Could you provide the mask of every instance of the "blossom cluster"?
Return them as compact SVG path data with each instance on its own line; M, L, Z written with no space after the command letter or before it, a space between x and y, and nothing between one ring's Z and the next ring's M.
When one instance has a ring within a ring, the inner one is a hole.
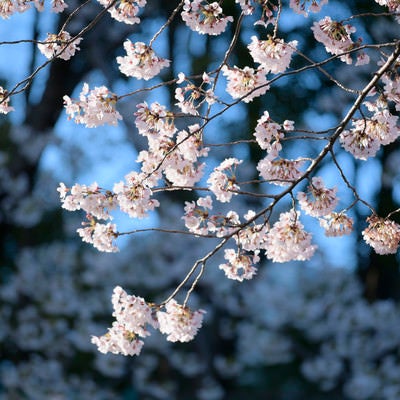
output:
M197 86L191 82L185 77L184 73L179 73L177 83L179 84L184 82L188 82L185 87L180 87L176 88L175 93L175 98L179 102L175 104L180 108L183 113L193 115L199 115L199 109L205 101L209 105L213 105L216 101L216 97L212 88L204 89L203 86L211 84L211 78L204 72L202 78L203 82L198 86Z
M142 298L132 295L128 295L121 287L118 286L113 289L112 302L114 310L113 315L116 318L111 327L105 335L99 337L93 336L92 341L98 348L99 352L129 355L139 355L144 343L140 338L144 338L151 335L149 328L159 329L160 332L167 335L167 340L173 342L179 341L184 342L191 341L196 335L198 330L202 325L203 316L206 312L201 309L193 311L186 306L180 305L173 298L165 304L165 311L157 311L158 306L149 304Z
M10 98L9 97L7 90L0 86L0 113L3 114L8 114L9 112L14 110L14 108L9 105Z
M231 67L224 65L222 68L223 75L226 76L228 81L226 91L231 95L233 99L239 99L247 103L252 101L255 97L259 97L267 92L269 88L268 82L266 78L266 72L261 66L256 70L247 66L242 69L235 66Z
M159 74L162 68L169 67L170 61L157 56L153 50L143 42L139 42L133 43L129 40L124 42L124 48L126 51L127 55L123 57L117 57L116 59L119 65L120 72L129 77L133 77L140 79L148 80Z
M75 55L76 51L80 49L78 46L82 39L81 37L72 38L70 34L66 31L62 31L57 34L48 34L47 38L42 42L37 45L40 51L46 58L50 59L56 57L64 60L68 60Z
M309 260L318 249L302 220L304 214L316 219L327 237L337 237L349 234L353 228L353 220L347 213L361 199L345 178L345 187L355 199L352 203L345 194L342 205L337 195L338 187L326 187L322 177L318 175L322 162L335 155L337 142L356 158L365 160L376 155L380 148L394 142L399 136L398 117L393 110L399 111L400 98L398 64L382 51L376 67L376 74L365 88L348 88L325 70L325 64L340 60L349 65L357 58L355 66L369 63L369 57L361 47L361 39L352 40L355 27L327 16L314 22L311 29L315 39L333 56L318 65L302 54L300 41L281 38L279 21L281 10L269 1L236 0L242 12L239 20L224 14L223 3L203 0L184 0L173 12L172 19L179 12L183 21L195 34L208 35L210 40L226 31L229 22L236 22L236 30L223 59L211 69L187 75L183 68L174 69L175 78L166 83L171 86L176 103L170 105L170 109L156 101L149 103L140 99L133 114L137 132L147 141L137 156L138 170L131 171L110 190L100 189L95 183L89 186L75 185L70 189L60 184L59 191L63 207L69 211L84 210L87 218L77 231L84 241L105 252L117 252L115 241L121 234L112 220L112 211L118 209L134 219L146 218L160 206L163 193L181 191L185 197L190 190L190 201L185 201L183 223L190 235L221 239L217 252L229 241L234 244L224 249L224 261L219 263L218 271L229 279L239 281L249 280L259 273L259 263L262 257L277 263ZM235 106L242 107L258 98L265 105L278 87L292 76L310 70L318 70L347 95L358 95L358 100L352 99L349 114L334 127L323 131L309 130L288 119L281 123L273 119L273 109L263 111L250 138L243 136L229 144L233 146L244 143L257 151L256 167L234 150L221 157L213 151L221 145L207 130L212 121ZM126 354L139 354L143 344L142 338L148 335L147 325L160 330L171 341L190 341L202 324L202 311L193 311L171 300L162 305L165 311L138 298L129 296L120 288L115 291L113 300L116 320L105 336L92 338L101 351ZM116 106L121 99L136 93L118 96L104 86L92 88L85 82L78 100L63 96L68 118L89 128L105 125L117 125L122 118ZM120 71L125 76L147 81L160 75L162 70L170 66L171 61L158 56L153 49L154 42L172 22L171 18L147 43L126 39L123 44L126 55L115 57ZM369 225L363 232L364 240L379 254L396 253L400 243L398 223L374 214L367 221ZM261 11L262 17L254 23L268 30L263 38L253 35L245 48L251 65L237 66L241 60L234 59L233 50L242 32L242 19ZM66 31L57 36L51 35L38 47L47 56L68 59L75 54L80 38L74 42ZM140 23L138 14L147 1L121 0L114 3L100 1L116 20L130 24ZM309 12L319 12L327 0L291 0L289 6L295 12L307 16ZM243 216L229 205L239 201L244 196L260 198L260 210L248 209ZM315 149L285 144L296 139L296 144L302 140L315 140ZM278 211L277 202L289 195L293 203ZM334 158L339 174L344 177L341 167ZM297 70L287 70L296 62ZM268 32L269 24L273 24L273 32ZM152 91L165 84L154 85ZM336 62L344 68L349 66Z
M84 83L83 87L78 100L71 99L67 94L63 97L65 109L69 119L73 119L76 123L84 125L89 128L92 128L104 125L117 125L122 118L120 114L115 108L117 97L114 93L110 92L105 86L97 87L90 90L88 84Z
M232 16L225 17L222 12L222 9L218 3L214 2L210 4L206 1L202 0L185 0L182 13L181 14L183 20L189 28L201 34L218 35L225 31L228 22L233 20Z
M140 23L140 18L137 16L141 8L146 7L147 0L119 0L115 2L108 0L98 0L100 4L107 8L112 18L113 18L117 21L125 23L131 25Z
M364 102L364 104L373 115L369 118L365 118L356 119L352 121L353 128L342 132L339 139L344 149L352 154L357 159L365 160L370 157L374 157L380 148L395 141L400 135L400 130L397 124L398 120L398 116L391 114L386 103L378 100L376 103Z
M0 7L0 17L4 19L10 18L13 14L18 13L23 13L31 8L32 3L36 10L40 12L44 11L44 2L41 0L26 1L14 0L6 0L1 2ZM60 13L64 11L68 7L67 3L62 0L51 0L51 11L55 13Z

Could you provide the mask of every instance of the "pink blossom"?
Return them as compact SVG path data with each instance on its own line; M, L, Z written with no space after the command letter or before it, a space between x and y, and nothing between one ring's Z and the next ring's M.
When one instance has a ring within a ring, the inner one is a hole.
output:
M115 184L113 189L121 211L125 212L132 218L137 218L141 219L148 216L148 211L152 211L159 206L159 201L151 198L152 192L146 180L146 175L143 173L138 173L133 171L125 176L125 182L120 182Z
M384 93L388 101L392 101L395 103L395 107L397 111L400 111L400 76L398 75L391 76L388 74L386 74L382 76L382 81L384 84Z
M209 185L210 190L214 193L217 199L222 202L229 202L231 199L233 194L235 194L235 191L240 190L240 188L236 183L235 169L237 165L241 164L243 160L239 160L235 158L230 158L225 160L218 166L214 170L210 175L207 181Z
M137 105L137 110L134 114L136 117L135 124L140 134L149 138L151 135L158 136L162 133L162 136L172 137L177 130L174 124L174 115L157 102L153 102L149 108L148 103L144 102Z
M351 33L355 32L355 28L349 25L344 25L340 22L333 21L328 16L317 22L314 22L312 29L315 39L323 44L328 52L335 55L338 55L353 48L354 43L350 37ZM348 64L352 63L350 55L344 55L339 58Z
M251 4L253 0L235 0L235 3L238 3L240 6L242 10L245 15L249 15L253 14L255 8Z
M255 225L248 226L240 230L234 237L239 247L247 251L256 251L265 248L265 241L266 235L269 229L268 224L253 224Z
M355 158L364 160L375 155L380 148L380 146L389 144L396 140L400 135L400 131L397 125L398 117L391 114L386 107L382 109L371 103L365 102L364 104L375 114L369 119L357 119L352 122L353 128L342 132L339 139L345 150L350 152Z
M181 110L184 113L192 115L198 115L198 109L206 102L210 105L215 103L216 99L215 95L212 89L205 90L202 86L211 84L211 78L205 73L203 73L203 81L198 87L189 81L188 82L185 87L180 87L175 90L175 99L179 101L176 104ZM183 83L186 79L184 74L180 73L177 83Z
M287 262L293 260L303 261L311 258L316 250L316 246L311 244L311 235L302 229L304 228L299 219L300 213L293 210L285 213L281 213L279 219L273 226L267 234L266 241L266 254L267 258L275 262Z
M64 60L69 60L73 56L74 56L76 51L80 49L78 46L82 39L83 38L75 38L73 41L70 34L66 31L62 31L58 34L48 34L47 38L43 42L38 44L38 47L40 51L46 58L50 59L54 57L60 58Z
M232 16L225 17L222 12L222 9L218 3L214 2L210 4L206 1L202 0L185 0L185 1L181 15L183 20L189 28L201 34L218 35L225 31L228 21L233 21Z
M77 229L78 234L79 234L84 242L91 243L94 247L100 251L105 252L118 252L119 250L117 246L115 246L113 242L117 236L116 225L110 223L106 224L102 224L95 222L92 218L92 222L86 227ZM83 225L87 225L86 223Z
M141 340L137 339L136 335L131 332L126 330L124 326L116 322L113 322L112 326L105 335L98 337L93 335L90 342L97 346L98 351L105 354L108 353L127 355L139 355L143 346L144 342Z
M0 86L0 113L3 114L7 114L11 111L14 111L14 108L10 106L9 105L10 98L7 90Z
M353 229L353 219L349 217L343 213L335 213L333 212L319 219L320 226L325 229L325 235L328 237L336 237L350 234Z
M117 96L108 90L105 86L97 87L89 91L89 85L85 82L80 95L79 100L74 100L66 95L63 97L65 109L69 119L74 119L75 123L82 124L89 128L92 128L104 125L117 125L118 121L123 118L115 108L115 105L117 101Z
M233 249L227 249L226 248L224 258L229 262L224 264L219 265L219 269L223 270L227 278L235 280L242 282L244 279L249 280L256 274L257 270L253 265L258 263L260 259L258 255L258 251L255 252L253 256L238 253Z
M235 66L232 68L225 65L222 67L223 75L227 77L228 82L226 90L234 99L243 98L242 100L246 103L251 102L254 98L265 94L269 89L266 78L266 73L262 68L254 69L246 66L243 70Z
M137 16L141 8L145 6L147 2L146 0L118 0L108 11L111 15L111 17L120 22L123 22L127 24L136 24L140 23L140 19ZM109 7L113 2L110 0L98 0L105 8Z
M255 129L254 135L260 148L267 151L269 153L273 151L276 157L281 149L280 141L284 136L282 131L282 127L278 124L272 121L269 115L268 111L265 111L262 117L257 121L257 125Z
M389 10L389 12L399 14L400 12L400 5L398 0L375 0L379 5L383 6L387 6ZM396 17L395 17L398 22L400 22L400 18L398 14Z
M308 192L306 193L301 191L297 193L297 198L299 202L300 207L309 215L316 217L321 217L331 213L336 206L338 202L338 198L336 195L337 189L336 187L329 189L325 188L322 178L318 177L313 177L311 183L308 187Z
M308 16L308 12L318 13L323 5L328 3L328 0L290 0L290 6L296 13L301 14L305 16ZM311 2L312 3L308 6L306 5Z
M14 5L14 2L11 0L4 0L0 2L0 15L3 19L7 19L16 12L18 11Z
M250 37L252 41L248 46L251 55L256 63L260 63L262 68L264 69L266 73L271 72L275 74L283 72L287 69L290 63L292 55L296 48L298 41L293 41L286 43L281 39L269 37L267 40L260 40L255 36Z
M185 206L184 209L185 213L182 218L185 222L185 226L189 229L189 231L195 234L202 235L207 235L209 230L209 221L208 223L209 211L213 208L211 196L207 196L205 197L200 197L196 202L185 202Z
M304 160L295 160L279 159L273 160L267 155L264 159L260 160L257 166L257 170L259 171L261 177L270 183L281 186L289 185L291 183L297 180L302 176L302 172L300 170L304 163Z
M372 215L367 218L368 226L361 232L366 243L373 247L377 254L395 254L399 246L400 238L400 225L389 219L380 218L376 215Z
M142 297L138 297L133 295L128 295L119 285L113 289L112 302L114 310L113 315L118 323L123 325L125 329L134 333L142 337L146 337L150 335L150 333L147 329L146 325L150 325L157 328L157 322L153 317L151 308Z
M124 48L127 54L126 56L122 57L120 56L115 59L118 61L120 71L127 76L139 79L149 80L160 73L161 69L169 66L170 62L171 61L158 57L155 53L152 48L141 42L132 43L129 39L124 42Z
M168 335L166 340L173 342L179 341L182 342L187 342L192 340L197 333L198 329L202 327L203 316L205 312L203 309L192 311L187 307L182 306L172 299L165 306L165 312L159 311L157 313L157 317L159 324L159 330L163 333Z
M51 8L52 12L56 13L60 13L64 11L67 7L68 9L68 4L66 4L64 0L52 0L51 3Z
M114 197L110 194L103 194L95 181L94 183L89 186L76 184L70 189L65 186L62 182L57 189L59 193L63 208L69 211L73 211L82 209L88 214L98 219L106 220L111 218L109 211L115 208L116 205Z
M143 298L127 294L121 287L118 286L113 289L112 302L114 310L113 315L116 319L106 334L100 337L93 336L91 341L97 346L99 351L103 353L111 352L115 354L132 355L139 355L143 346L144 342L138 339L137 336L145 337L151 335L147 329L147 325L157 328L158 324L153 315L150 307Z

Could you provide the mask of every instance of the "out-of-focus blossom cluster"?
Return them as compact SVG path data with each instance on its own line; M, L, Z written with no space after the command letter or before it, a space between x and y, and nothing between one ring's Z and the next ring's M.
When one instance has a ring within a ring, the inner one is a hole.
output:
M27 0L29 1L21 0L5 0L0 3L0 17L4 19L10 18L13 14L18 13L23 13L31 8L31 5L33 5L37 11L41 12L44 11L44 0ZM55 13L59 13L63 12L69 5L63 0L51 0L51 11Z
M290 6L296 13L301 14L307 17L309 12L317 13L320 12L323 5L328 3L328 0L290 0Z

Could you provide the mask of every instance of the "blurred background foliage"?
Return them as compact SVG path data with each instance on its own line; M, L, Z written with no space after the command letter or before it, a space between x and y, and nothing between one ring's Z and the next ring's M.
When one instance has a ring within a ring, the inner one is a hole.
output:
M123 241L119 254L98 254L75 235L82 216L62 211L55 188L62 179L68 186L76 182L88 184L100 178L100 185L111 185L135 167L135 156L146 145L134 127L132 114L138 102L155 100L174 109L173 87L129 98L119 107L125 121L124 127L90 130L68 123L63 112L62 95L76 96L85 81L123 93L143 87L141 82L123 79L114 60L121 52L124 38L147 42L179 2L148 1L139 25L123 25L105 16L82 41L80 53L69 62L55 60L15 102L16 115L0 119L0 385L0 400L83 399L205 399L301 400L306 399L400 399L399 265L397 256L377 256L357 236L328 242L317 236L322 251L310 262L274 266L264 261L255 280L239 284L226 280L218 269L218 256L211 262L191 304L207 309L205 324L194 343L173 345L154 333L146 342L141 355L136 358L100 354L90 342L90 335L102 335L111 321L111 295L114 285L122 285L128 292L156 301L168 295L196 258L202 256L213 243L187 237L161 234L137 235ZM298 128L322 129L335 125L354 99L338 90L325 76L314 69L280 81L264 96L239 107L209 127L217 143L251 136L257 121L266 109L276 121L294 120ZM182 71L189 75L215 68L229 42L232 31L215 38L200 36L184 27L178 17L155 44L156 49L173 63L162 78L170 79ZM398 143L392 144L367 163L356 161L346 154L339 155L356 187L371 201L382 216L399 206ZM301 50L317 61L326 56L311 34L310 21L289 11L282 14L281 35L285 40L299 40ZM31 10L29 18L1 21L0 40L7 40L7 31L17 26L37 40L61 25L67 15L50 19ZM359 33L367 43L389 41L398 36L399 26L390 17L353 19ZM6 88L13 80L30 74L43 60L34 45L23 46L24 62L1 57L3 83ZM383 11L374 1L351 0L346 2L331 1L316 18L326 15L339 19L354 14ZM180 218L187 195L172 195L162 200L167 204L150 222L163 227L183 227ZM229 65L252 65L246 46L255 29L262 38L266 30L254 27L250 17L229 60ZM368 67L357 69L357 75L348 73L347 65L335 63L325 68L351 87L358 88L371 77ZM216 161L232 155L246 156L250 175L262 154L250 143L214 152ZM75 17L70 33L78 32L101 8L94 1ZM352 215L361 232L367 210L356 207ZM233 0L222 2L225 14L237 17L239 11ZM253 197L236 205L243 210L261 205ZM329 166L323 164L319 173L335 179ZM292 68L304 64L299 56L292 61Z

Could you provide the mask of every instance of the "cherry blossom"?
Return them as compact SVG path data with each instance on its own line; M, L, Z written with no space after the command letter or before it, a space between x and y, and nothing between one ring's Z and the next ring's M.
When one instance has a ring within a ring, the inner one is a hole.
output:
M400 77L399 75L395 75L391 78L388 74L386 74L382 77L382 81L384 84L384 93L387 99L387 100L392 101L395 103L395 107L397 111L400 111Z
M50 59L54 57L60 58L64 60L68 60L75 55L76 51L80 49L78 46L82 39L80 37L73 39L69 33L65 31L62 31L58 34L48 34L47 38L43 42L38 44L38 47L40 51L46 58Z
M290 6L296 13L301 14L305 16L308 16L308 12L318 13L323 5L328 3L328 0L290 0ZM308 7L308 3L312 3L309 5Z
M351 234L353 227L353 219L349 217L343 213L337 213L333 212L326 215L319 219L320 226L325 229L325 235L328 237L336 237Z
M315 39L320 42L325 46L327 52L336 55L342 54L344 52L353 48L354 43L350 37L351 33L355 32L355 28L349 25L344 25L340 22L334 21L328 16L318 22L314 22L312 29ZM347 54L340 57L340 59L348 64L352 62L350 55Z
M251 55L256 63L260 63L262 68L268 73L269 72L276 74L283 72L287 69L290 63L293 52L296 50L298 41L293 41L286 43L281 39L270 37L266 40L260 40L255 36L250 37L252 42L248 45Z
M293 210L280 214L279 219L272 227L267 234L266 239L266 254L267 258L275 262L287 262L293 260L303 261L311 258L316 250L316 246L311 244L311 234L304 231L304 228L299 219L300 213Z
M123 22L131 25L140 23L140 18L136 17L141 8L145 7L147 0L119 0L114 4L109 0L98 0L100 4L101 4L106 8L113 4L113 6L107 10L110 13L111 17L120 22Z
M7 114L12 111L14 111L14 108L10 106L9 105L10 98L7 90L0 86L0 113L3 114Z
M189 28L201 34L218 35L225 31L228 22L233 20L232 16L225 17L222 12L223 10L217 2L214 2L210 4L206 1L202 0L185 0L185 1L181 15L183 20Z
M184 209L185 213L182 218L185 222L185 226L189 229L189 231L195 234L204 235L208 234L209 228L209 221L208 223L209 211L213 209L212 200L210 196L204 197L199 197L195 203L194 201L190 202L186 201ZM201 209L198 207L202 207Z
M177 129L174 124L174 115L157 102L153 102L149 108L148 103L144 102L137 105L137 111L133 114L136 116L135 123L140 135L147 136L150 141L151 135L158 136L161 134L168 137L172 137Z
M7 19L15 13L22 13L30 9L32 3L34 5L37 11L42 12L44 9L44 5L43 1L39 0L30 1L30 2L26 1L16 0L5 0L0 2L0 15L3 19Z
M175 98L179 102L175 104L180 108L183 113L194 115L198 115L199 114L198 110L205 101L210 105L214 104L216 101L216 97L212 89L210 88L206 90L202 88L204 84L210 84L211 80L209 76L205 73L203 75L203 81L199 87L195 85L189 81L185 87L180 87L175 90ZM177 83L183 83L186 79L183 73L178 74L179 78L180 77Z
M121 181L115 184L113 189L121 211L126 213L132 218L137 218L141 219L148 216L148 212L153 210L159 206L159 201L151 198L152 192L146 181L146 175L143 173L138 173L134 171L125 176L125 182Z
M7 19L16 12L16 9L15 8L12 0L5 0L0 3L0 15L3 19Z
M262 117L257 121L257 125L255 129L254 135L261 149L265 150L269 153L271 153L277 156L282 147L280 141L284 136L282 128L279 124L272 121L269 115L268 111L265 111Z
M367 220L369 226L361 232L366 243L370 245L374 249L377 254L395 254L399 246L400 238L400 225L389 219L381 218L375 215L371 215Z
M112 326L105 335L98 337L92 335L91 342L97 346L98 351L105 354L109 352L115 354L121 354L126 356L139 355L144 344L144 342L136 337L136 335L125 329L124 325L113 322Z
M103 86L89 90L89 85L85 82L80 95L79 100L74 100L66 95L63 98L64 102L64 106L69 119L74 119L75 123L82 124L89 128L92 128L104 125L117 125L122 118L120 114L115 108L117 97L114 93L110 92L107 87Z
M259 251L256 251L253 256L238 253L238 252L233 249L225 249L225 253L224 257L229 263L220 264L219 268L224 271L227 278L240 281L241 282L245 279L251 279L256 274L257 270L254 264L257 264L260 259L258 255Z
M336 206L338 202L338 198L336 195L337 189L336 187L329 189L325 188L323 181L321 177L313 177L311 183L308 187L308 192L306 193L301 191L297 193L297 198L299 202L300 207L308 214L315 217L321 217L331 213Z
M240 6L242 10L245 15L249 15L253 14L254 10L254 6L251 5L253 1L254 0L235 0L235 3L238 3Z
M103 224L97 222L92 218L89 217L90 223L82 223L86 227L77 229L78 233L81 237L83 241L91 244L100 251L105 252L118 252L119 250L117 246L115 246L114 241L117 236L116 225L111 223Z
M183 306L179 304L172 298L165 306L165 312L161 311L157 311L157 317L159 324L159 329L162 333L167 335L167 340L173 342L187 342L193 339L202 325L203 317L205 311L201 309L192 312L188 307Z
M227 202L231 201L232 195L241 188L236 184L235 167L242 163L242 161L235 158L230 158L225 160L218 166L214 170L210 175L208 181L210 190L214 193L217 199L222 202Z
M260 249L265 249L265 240L269 227L268 223L259 224L253 223L240 230L234 238L239 248L243 249L243 250L256 252ZM244 216L245 220L249 221L255 217L255 213L253 210L249 210Z
M149 80L160 73L161 69L170 65L170 61L157 56L151 47L142 42L132 43L129 39L124 42L124 48L127 54L126 56L122 57L120 56L115 59L118 61L120 71L127 76L139 79Z
M107 220L112 218L108 212L116 207L115 199L110 193L106 194L102 193L97 183L95 182L89 186L77 184L73 185L71 189L67 188L64 183L61 183L57 189L59 193L63 208L70 211L83 209L86 213L99 219Z
M121 287L118 286L113 289L112 302L114 310L113 315L116 319L106 334L100 337L92 336L92 343L95 344L100 352L105 353L110 352L115 354L132 355L139 355L143 346L144 342L138 339L138 336L143 337L149 336L150 332L147 329L147 324L156 328L159 325L153 315L150 307L143 298L127 294Z
M128 295L119 285L113 289L112 302L114 310L113 315L118 323L122 324L126 329L142 337L150 336L150 333L147 329L146 324L157 328L158 324L152 314L152 311L150 307L143 298L132 295Z
M302 172L300 170L304 163L304 160L271 159L271 155L267 155L264 159L260 160L257 166L257 170L259 171L261 177L270 183L280 186L288 185L298 179L302 176Z
M375 0L379 5L383 6L387 6L389 10L389 12L396 13L400 13L400 5L398 0ZM398 15L395 17L398 22L400 22L400 18Z
M68 9L68 4L63 0L52 0L51 3L51 8L52 12L56 13L60 13L64 11L67 7Z
M398 117L391 114L387 108L383 108L368 102L363 103L369 108L369 110L375 112L371 118L356 119L352 122L353 128L342 132L339 139L343 147L352 154L356 158L364 160L375 155L382 145L386 145L396 140L400 134L399 128L397 126Z
M264 68L259 68L256 70L247 66L242 69L235 66L232 68L225 65L222 68L223 75L227 77L228 82L226 90L234 99L243 98L242 100L246 103L251 102L256 97L263 95L270 89L266 79Z

